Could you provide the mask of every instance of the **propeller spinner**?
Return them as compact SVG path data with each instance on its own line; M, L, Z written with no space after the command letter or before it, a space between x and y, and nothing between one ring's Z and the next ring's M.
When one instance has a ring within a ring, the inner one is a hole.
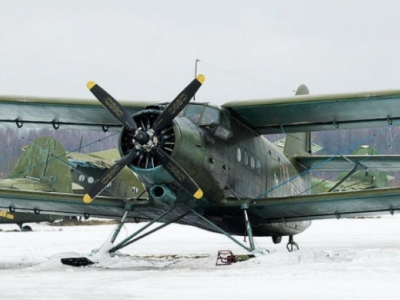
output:
M131 163L134 158L139 155L140 151L150 153L158 159L161 164L182 187L195 198L199 199L203 196L203 192L196 183L176 161L161 148L155 135L155 133L164 129L185 107L190 101L206 79L203 75L199 75L162 111L159 115L150 129L138 127L136 123L126 110L110 95L98 85L92 81L88 82L87 87L100 102L124 127L131 134L134 145L131 151L122 158L105 173L95 184L83 198L84 203L90 203L122 170L126 166Z

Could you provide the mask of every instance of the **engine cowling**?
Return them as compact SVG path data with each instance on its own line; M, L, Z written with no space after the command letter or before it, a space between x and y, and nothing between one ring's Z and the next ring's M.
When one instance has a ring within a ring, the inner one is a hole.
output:
M150 133L147 137L143 137L140 148L136 146L135 140L142 139L142 137L133 137L132 132L123 129L120 135L119 149L121 156L128 154L135 146L138 154L128 166L132 170L139 176L144 183L149 185L170 183L175 180L168 174L174 169L166 171L161 165L151 148L154 147L161 147L164 152L174 158L186 171L191 176L195 177L200 171L204 156L204 152L201 135L196 127L186 118L177 117L169 124L159 132ZM159 115L161 111L154 109L147 109L132 116L137 124L148 132Z
M120 135L119 146L121 157L129 153L135 146L135 140L144 144L141 148L137 148L138 154L131 163L130 165L136 168L145 170L149 169L153 169L160 165L160 163L157 158L151 150L151 148L156 146L161 148L169 155L171 155L175 146L175 134L173 126L174 121L159 132L150 132L150 135L144 131L139 132L139 134L135 136L129 131L123 128ZM159 110L150 109L139 112L132 117L141 129L149 130L152 128L155 121L161 112Z

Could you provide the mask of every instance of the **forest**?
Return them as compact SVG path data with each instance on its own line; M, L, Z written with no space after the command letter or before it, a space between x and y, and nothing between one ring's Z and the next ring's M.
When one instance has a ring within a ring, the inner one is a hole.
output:
M67 152L72 151L79 151L85 153L98 151L115 148L118 142L118 136L119 132L110 132L106 133L99 131L60 130L46 129L20 129L2 126L0 129L0 178L5 178L22 152L21 148L27 145L33 140L42 136L48 136L56 138L63 146ZM369 145L374 147L379 154L400 154L400 127L388 126L382 128L342 130L335 131L317 132L312 133L312 142L324 148L318 154L332 155L341 154L349 154L356 148L361 145ZM273 141L284 137L284 135L264 136L269 140ZM390 173L397 178L391 182L391 185L400 185L400 176Z
M115 148L118 142L118 136L119 132L109 132L105 133L101 131L87 131L71 130L35 129L17 129L6 127L0 128L0 178L5 178L12 168L22 152L22 147L26 146L32 141L39 137L46 136L55 138L61 143L67 152L84 152L82 153L94 152L108 149Z

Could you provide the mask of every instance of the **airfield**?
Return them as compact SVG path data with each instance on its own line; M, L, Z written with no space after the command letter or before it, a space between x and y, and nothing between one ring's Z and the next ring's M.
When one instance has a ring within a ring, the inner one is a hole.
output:
M281 244L274 245L269 238L256 238L257 245L270 250L270 254L227 266L215 266L217 251L229 249L236 254L244 254L243 250L224 236L192 227L174 224L124 249L120 256L111 257L93 266L77 268L62 265L59 258L88 253L103 244L115 225L77 226L51 226L45 223L32 223L33 232L17 232L17 225L0 225L2 240L0 250L0 299L109 299L220 299L222 295L227 299L398 299L398 283L400 279L400 216L384 216L379 218L315 221L307 231L295 237L300 246L299 252L287 253L286 246L287 238L283 239ZM123 238L143 224L127 223L118 238Z

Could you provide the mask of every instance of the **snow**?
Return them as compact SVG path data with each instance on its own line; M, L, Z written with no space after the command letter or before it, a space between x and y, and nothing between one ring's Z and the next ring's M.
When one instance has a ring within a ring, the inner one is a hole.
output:
M74 268L60 264L60 258L89 253L103 244L111 233L115 225L60 227L43 224L30 224L34 232L16 232L17 225L0 225L2 240L0 248L0 299L151 299L299 299L399 299L397 287L400 280L400 253L399 240L400 234L399 217L386 216L380 218L327 220L314 222L309 229L294 238L300 247L299 251L288 253L286 249L287 237L280 244L274 245L269 238L256 238L257 244L270 250L270 254L227 266L215 266L217 251L229 249L236 254L245 254L244 250L222 235L208 232L192 227L173 224L123 249L121 255L106 258L97 264L89 267ZM120 235L119 241L127 235L144 224L126 224Z

